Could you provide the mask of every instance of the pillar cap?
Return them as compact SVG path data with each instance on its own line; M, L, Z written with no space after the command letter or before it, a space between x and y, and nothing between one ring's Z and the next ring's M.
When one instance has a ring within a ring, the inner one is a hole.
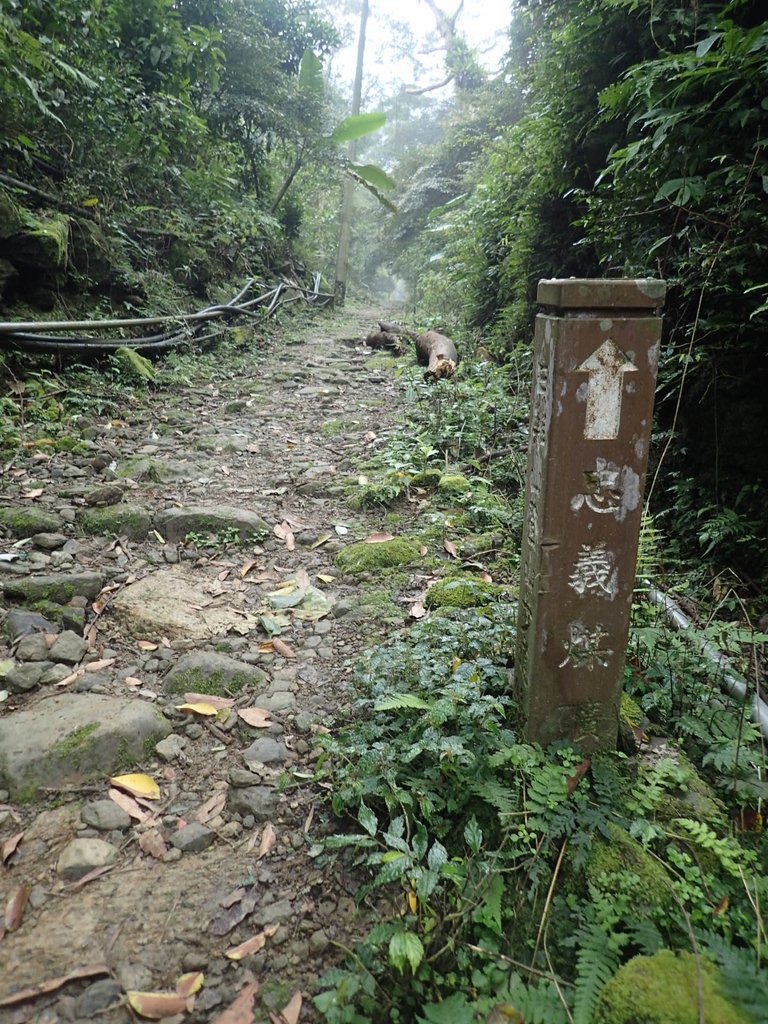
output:
M568 309L633 309L654 310L661 306L666 292L666 282L658 279L590 279L567 278L563 279L546 279L538 281L537 302L542 305Z

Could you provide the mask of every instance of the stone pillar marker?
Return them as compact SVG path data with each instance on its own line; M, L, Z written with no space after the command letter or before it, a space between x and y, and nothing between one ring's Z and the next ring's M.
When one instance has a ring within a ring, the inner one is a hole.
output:
M647 462L661 332L661 313L666 285L659 280L564 279L539 281L537 300L543 308L536 321L526 497L521 558L515 684L525 715L526 739L546 745L557 740L572 742L586 752L615 748Z

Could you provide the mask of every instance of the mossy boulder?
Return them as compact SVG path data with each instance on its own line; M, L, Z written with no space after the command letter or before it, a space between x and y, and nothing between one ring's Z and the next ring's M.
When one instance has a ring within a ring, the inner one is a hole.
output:
M0 507L0 526L5 527L15 536L22 537L30 537L40 533L53 533L61 531L64 522L57 514L33 507L26 508Z
M594 1020L595 1024L697 1024L703 1019L709 1024L748 1024L752 1018L746 1015L728 1000L719 989L717 969L707 961L685 952L676 955L672 950L664 949L651 956L637 956L622 967L603 989ZM704 1015L700 1016L699 998Z
M70 630L82 635L85 627L86 615L85 608L72 605L62 605L49 600L35 601L31 608L61 629Z
M72 220L71 231L71 266L95 285L104 284L110 280L113 264L113 255L109 241L99 226L92 220L85 218L77 218Z
M125 504L83 510L77 520L84 534L91 536L110 535L122 536L132 541L141 541L145 539L151 528L152 517L146 508Z
M595 836L586 861L581 871L570 880L573 888L587 890L589 884L600 891L610 892L619 880L623 889L631 895L634 915L639 919L653 918L666 912L673 897L671 879L662 864L645 850L643 846L617 825L609 823L610 840L600 836Z
M420 544L416 541L403 538L397 538L392 540L375 543L361 542L347 546L338 553L335 561L338 568L344 572L354 573L379 569L391 568L416 562L419 558Z
M201 246L187 239L177 238L172 242L168 254L168 262L174 278L177 282L186 286L197 295L204 296L207 288L213 277L213 265L205 249Z
M438 485L439 492L448 495L457 495L465 493L470 490L470 483L465 476L458 474L443 474L440 478Z
M444 579L436 582L427 592L424 604L428 609L445 608L470 608L487 606L502 600L509 600L511 596L510 590L505 587L486 582L469 576Z
M60 605L66 605L75 597L84 597L90 600L96 599L104 584L104 578L101 574L92 572L64 573L47 576L32 576L5 580L2 585L4 595L8 598L15 599L33 607L39 602L48 601Z
M443 474L439 469L433 468L429 468L417 473L408 480L409 486L433 489L439 486Z
M181 694L191 692L220 696L238 693L246 687L262 688L267 683L267 677L262 670L222 654L205 651L199 651L183 655L167 674L164 681L164 687L167 693Z
M48 279L56 277L58 272L64 270L67 264L70 218L62 214L54 214L44 218L26 218L27 224L14 238L14 250L12 258L15 265L34 269L37 275Z
M0 239L7 239L17 234L22 228L22 219L18 209L8 193L0 188Z

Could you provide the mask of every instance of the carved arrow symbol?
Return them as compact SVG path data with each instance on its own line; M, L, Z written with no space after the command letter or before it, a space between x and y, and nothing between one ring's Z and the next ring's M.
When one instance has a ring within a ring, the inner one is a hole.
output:
M616 438L619 433L624 373L637 372L637 368L617 346L612 339L608 339L577 368L577 372L589 373L586 417L584 435L585 439L603 440Z

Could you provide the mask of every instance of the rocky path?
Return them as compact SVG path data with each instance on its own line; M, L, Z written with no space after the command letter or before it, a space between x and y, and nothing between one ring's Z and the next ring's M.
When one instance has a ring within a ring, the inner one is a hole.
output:
M168 993L153 1017L214 1022L243 993L229 1021L251 1021L247 1006L254 997L256 1022L284 1010L291 1021L304 993L300 1021L316 1020L308 995L318 974L356 930L353 887L318 850L328 819L311 778L317 731L330 728L349 696L350 660L373 639L398 621L390 597L375 582L341 574L335 559L341 549L383 527L376 514L349 510L342 480L391 427L401 389L359 343L372 319L365 314L317 326L257 357L250 372L219 384L156 392L115 416L86 419L70 453L32 446L4 469L0 530L5 649L0 648L0 902L6 917L0 948L0 1022L138 1021L135 992ZM190 1011L181 998L202 980ZM111 785L109 779L127 774L140 779ZM55 981L50 993L23 992Z

